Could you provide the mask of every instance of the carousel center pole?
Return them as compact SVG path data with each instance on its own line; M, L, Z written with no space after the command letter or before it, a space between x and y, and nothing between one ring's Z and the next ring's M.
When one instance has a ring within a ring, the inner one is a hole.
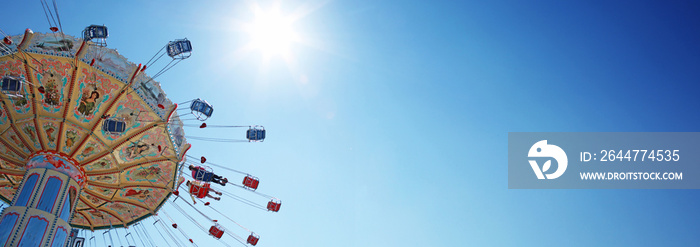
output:
M85 182L84 170L72 159L66 156L50 152L39 152L29 157L26 167L27 171L12 201L11 206L4 210L0 219L0 246L65 246L71 229L70 222L80 193Z

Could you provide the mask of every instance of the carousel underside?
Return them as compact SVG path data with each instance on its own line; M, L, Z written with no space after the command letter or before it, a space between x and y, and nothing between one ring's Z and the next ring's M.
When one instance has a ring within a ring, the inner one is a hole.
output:
M129 62L114 50L94 45L70 36L36 33L28 40L23 40L27 34L14 36L8 50L0 54L0 75L22 79L22 87L18 90L3 88L0 112L0 199L11 202L25 174L27 162L36 155L48 153L63 157L78 165L84 174L84 187L74 208L75 212L70 223L75 228L96 229L127 226L155 213L167 199L176 186L177 171L189 146L184 138L182 123L175 112L177 106L169 101L158 83L140 71L142 67ZM116 131L106 126L106 122L116 122L125 125L123 131ZM46 166L60 166L54 162L45 161Z

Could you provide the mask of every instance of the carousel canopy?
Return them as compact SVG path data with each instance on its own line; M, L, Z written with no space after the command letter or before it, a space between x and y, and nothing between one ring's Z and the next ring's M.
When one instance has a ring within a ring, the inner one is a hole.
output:
M139 71L141 66L130 62L114 50L84 42L79 38L38 33L34 34L28 33L11 37L12 43L7 51L0 52L0 76L4 78L16 78L23 83L21 87L9 80L3 83L2 103L0 109L0 199L10 203L24 175L28 158L39 153L50 153L65 157L80 165L85 174L85 184L77 202L71 225L79 228L92 229L127 226L156 213L176 186L177 169L189 145L184 138L182 123L175 112L176 106L168 99L158 83ZM5 91L15 90L11 95Z

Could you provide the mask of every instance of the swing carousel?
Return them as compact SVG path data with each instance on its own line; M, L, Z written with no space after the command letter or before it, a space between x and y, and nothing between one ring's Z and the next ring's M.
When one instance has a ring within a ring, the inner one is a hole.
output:
M187 121L204 121L212 116L213 106L200 98L176 105L166 95L155 78L190 56L192 45L188 39L169 41L146 65L132 63L114 49L107 48L108 27L100 25L89 25L78 38L64 34L59 24L51 26L49 33L40 33L27 29L22 35L4 35L0 54L0 198L4 203L0 225L0 245L13 246L97 246L97 232L108 246L106 234L113 243L113 233L131 244L151 245L159 240L153 236L154 228L166 242L194 244L194 240L187 234L198 227L216 239L221 239L225 234L244 245L256 245L260 237L217 209L212 200L236 200L252 207L274 212L280 211L281 201L258 191L259 179L253 175L208 161L204 158L186 154L190 146L183 128L190 126L201 128L247 128L241 140L203 137L191 137L197 141L260 142L265 139L265 128L256 125L228 126L187 124ZM171 60L151 77L146 74L146 68L156 67L164 54ZM179 222L172 214L183 215L189 221ZM172 205L174 212L160 210L167 204ZM213 169L226 172L225 178ZM141 224L147 218L154 224Z

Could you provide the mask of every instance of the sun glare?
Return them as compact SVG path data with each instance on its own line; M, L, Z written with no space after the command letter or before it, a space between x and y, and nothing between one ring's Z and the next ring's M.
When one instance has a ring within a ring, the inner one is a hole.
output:
M251 36L250 44L254 49L258 50L267 58L278 55L287 59L291 56L290 51L292 45L300 40L298 35L293 28L294 21L290 16L286 16L280 11L279 6L268 11L265 11L256 6L255 9L255 16L253 22L249 24L248 31Z

